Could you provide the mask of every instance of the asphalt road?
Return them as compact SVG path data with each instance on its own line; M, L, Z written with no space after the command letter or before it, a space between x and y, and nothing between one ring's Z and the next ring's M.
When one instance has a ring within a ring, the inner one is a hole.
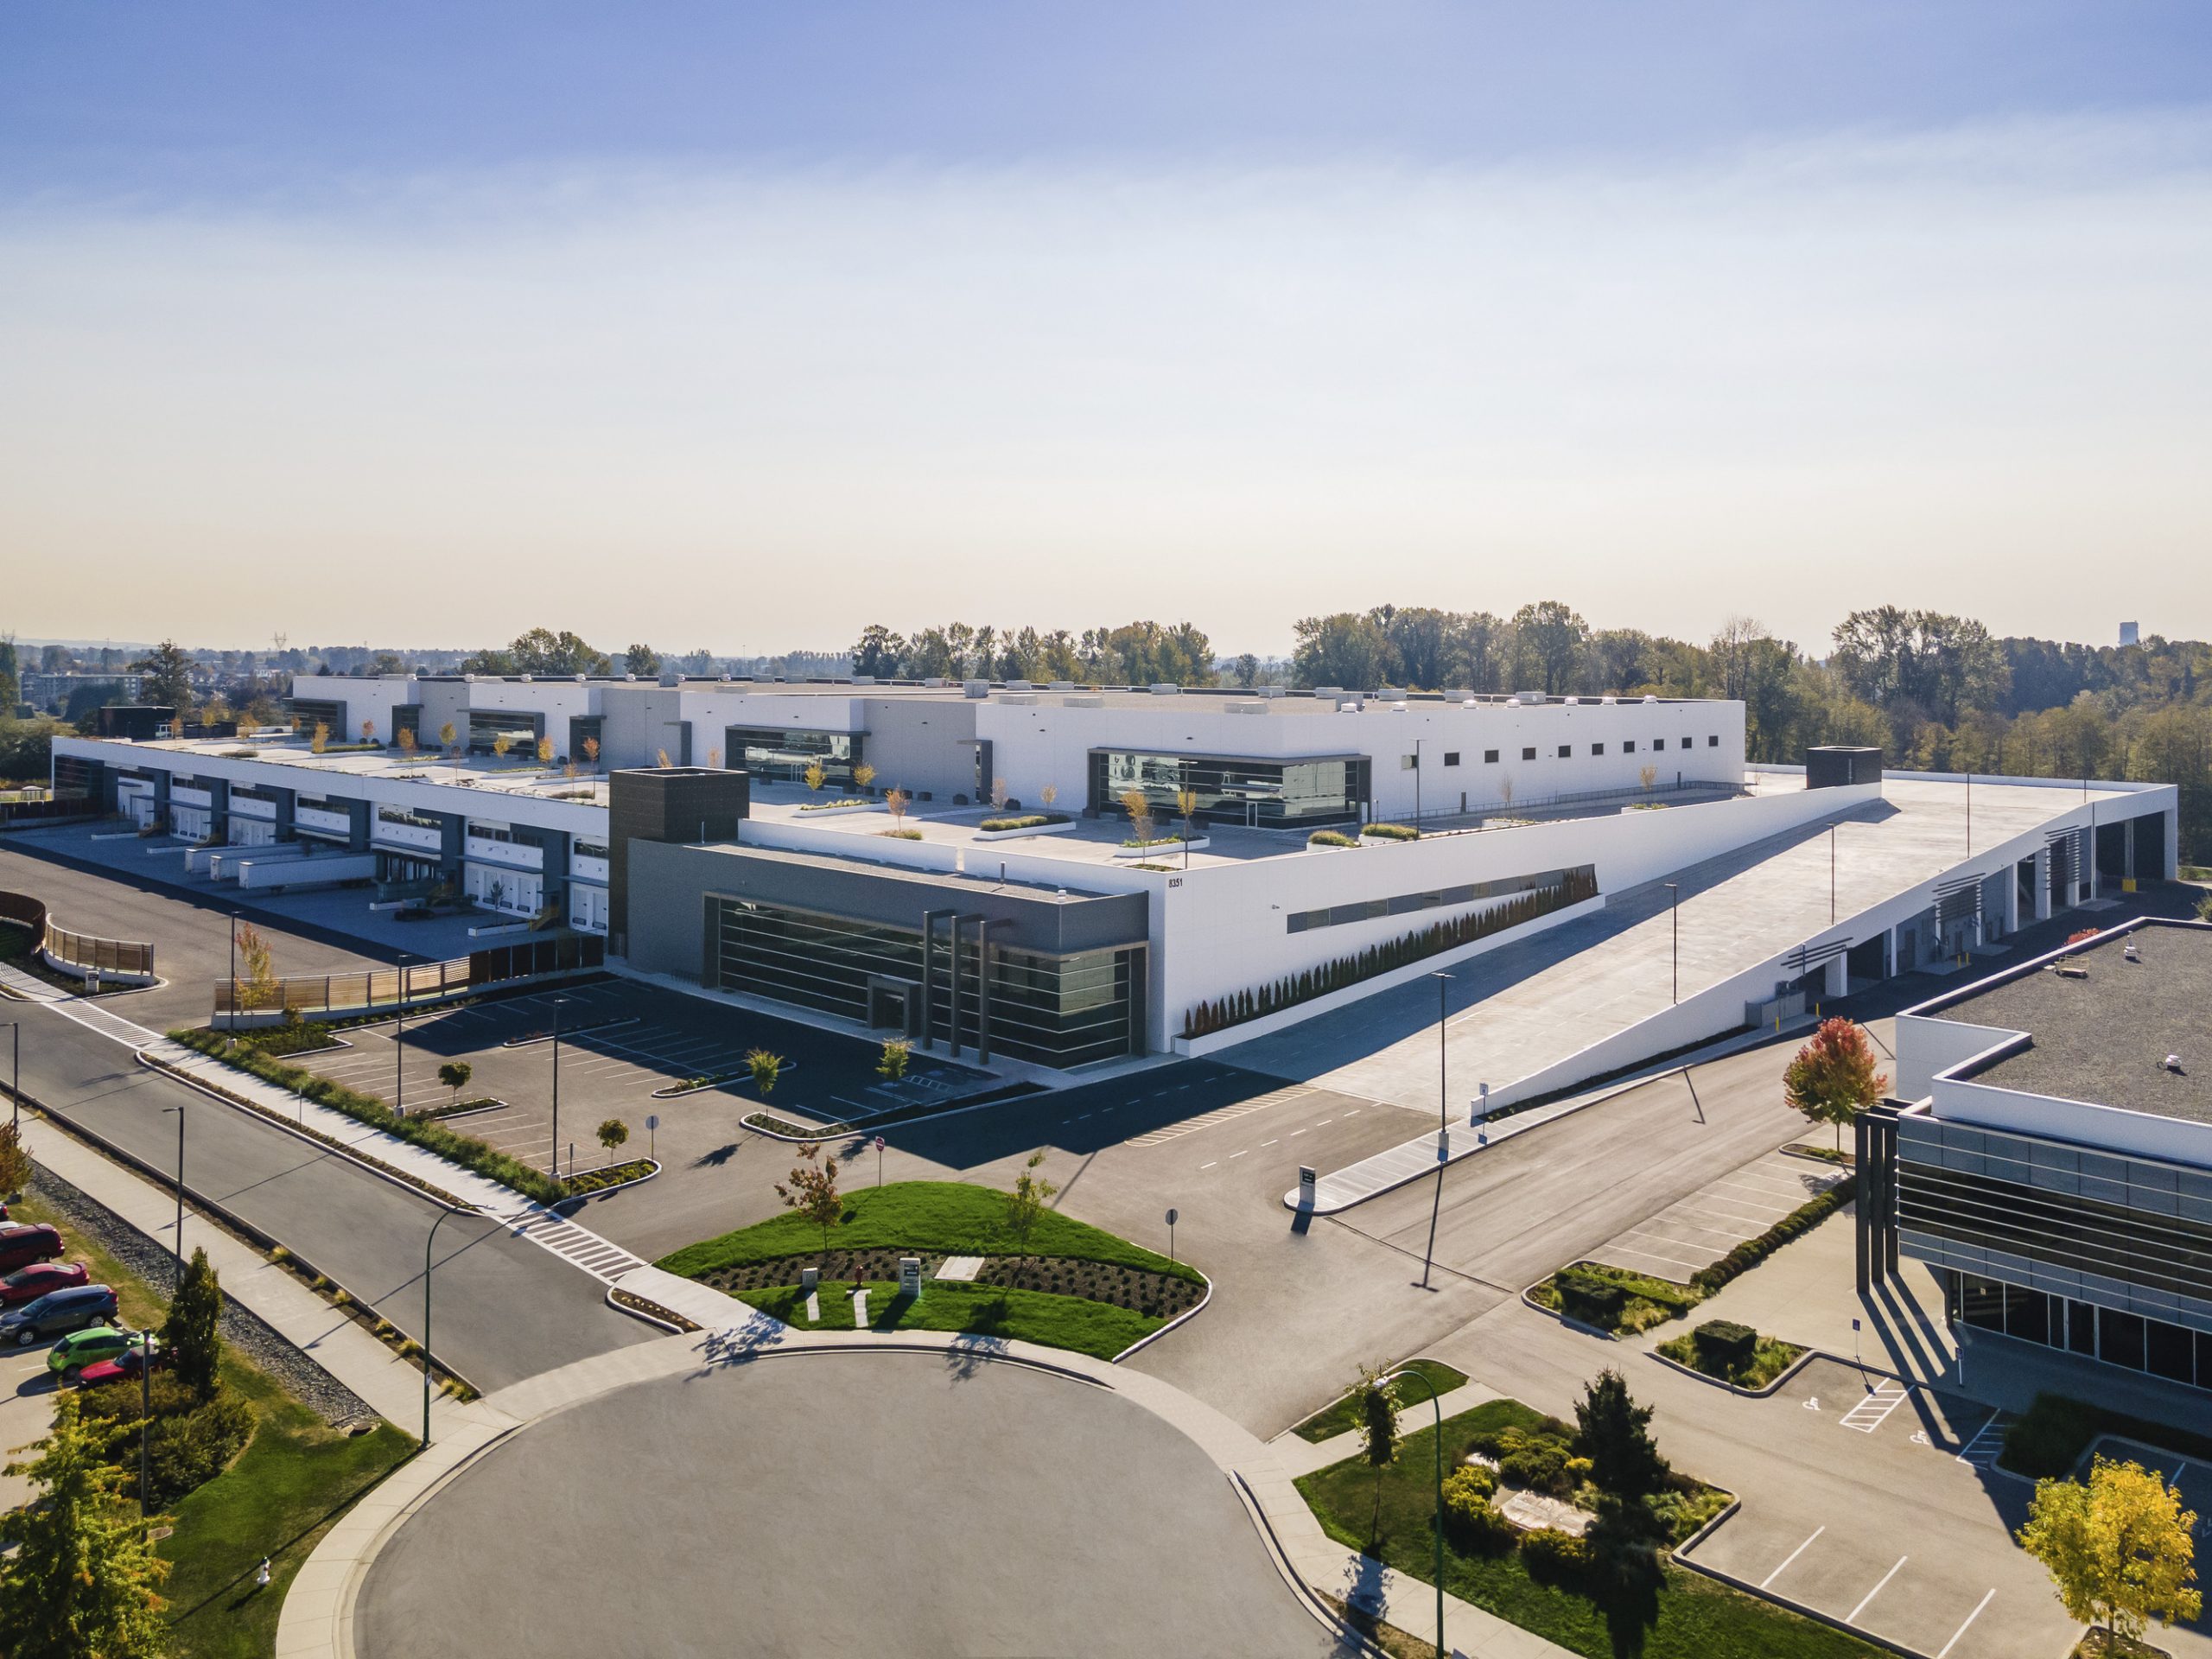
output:
M284 1241L410 1336L422 1335L423 1249L440 1205L276 1126L140 1065L124 1046L82 1027L47 1005L13 1002L6 1016L24 1020L23 1089L171 1176L176 1165L176 1120L163 1109L181 1104L186 1109L186 1184L281 1241ZM605 1304L603 1285L548 1251L493 1224L455 1220L439 1231L435 1281L436 1352L480 1388L492 1389L657 1333ZM129 1015L137 998L104 1004Z
M861 1352L765 1357L636 1384L545 1418L466 1470L410 1521L372 1564L356 1605L355 1643L363 1654L404 1653L423 1659L525 1652L538 1659L607 1659L607 1656L882 1655L1146 1659L1169 1651L1225 1659L1296 1659L1338 1650L1279 1577L1224 1474L1180 1432L1107 1390L1025 1368L934 1353Z

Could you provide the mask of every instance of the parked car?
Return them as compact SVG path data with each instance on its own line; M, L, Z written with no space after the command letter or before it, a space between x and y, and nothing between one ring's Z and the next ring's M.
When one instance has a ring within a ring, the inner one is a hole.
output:
M47 1262L35 1263L0 1277L0 1307L18 1306L51 1291L84 1285L90 1282L88 1268L82 1262Z
M139 1335L114 1326L95 1326L69 1333L54 1344L48 1356L47 1370L67 1378L88 1365L118 1357L139 1338Z
M58 1289L0 1313L0 1344L27 1347L41 1339L49 1339L95 1325L113 1323L118 1316L115 1291L103 1284Z
M116 1357L86 1364L78 1372L76 1380L79 1387L90 1388L120 1381L139 1381L149 1354L153 1369L162 1369L171 1362L172 1353L152 1333L143 1333L129 1338L129 1344Z
M0 1225L0 1274L35 1263L59 1257L64 1250L60 1235L54 1226L41 1224L13 1224Z

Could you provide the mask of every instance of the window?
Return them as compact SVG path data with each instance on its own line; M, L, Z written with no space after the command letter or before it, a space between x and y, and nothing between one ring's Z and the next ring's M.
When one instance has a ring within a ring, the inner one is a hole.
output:
M1684 749L1688 749L1693 747L1693 740L1688 736L1681 737L1680 747Z
M1418 770L1419 761L1418 753L1402 754L1401 770Z
M586 840L580 837L572 842L572 855L575 857L605 859L609 856L609 849L606 844Z
M1624 753L1633 753L1636 750L1636 743L1634 740L1628 740L1624 741L1622 746Z
M1605 745L1601 743L1593 743L1591 751L1593 757L1602 757L1605 753Z
M1488 749L1484 752L1484 764L1494 765L1498 763L1501 753L1496 749Z
M1558 750L1558 758L1564 760L1572 758L1573 750L1571 745L1560 745Z
M442 830L443 821L439 816L386 804L378 804L378 817L381 823L423 829Z
M1524 747L1522 752L1522 757L1524 761L1532 761L1536 759L1537 752L1534 747Z
M1718 734L1708 734L1708 747L1719 746L1719 741Z
M1458 767L1460 764L1460 753L1456 751L1446 751L1443 758L1443 765L1446 767Z

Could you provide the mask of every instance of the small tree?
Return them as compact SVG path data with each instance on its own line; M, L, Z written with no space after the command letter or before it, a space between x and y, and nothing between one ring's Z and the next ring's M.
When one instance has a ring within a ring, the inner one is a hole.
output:
M992 779L989 792L989 798L995 810L1004 810L1010 796L1010 791L1006 779L1001 776Z
M458 733L453 722L448 721L442 724L438 735L442 748L449 754L456 749L458 743Z
M865 793L872 785L876 775L876 770L873 766L865 762L855 764L851 770L852 781L856 789Z
M360 732L361 740L364 744L375 743L375 725L372 720L361 722Z
M233 985L233 1007L251 1010L271 1007L282 997L281 985L275 970L272 946L251 923L241 923L238 931L238 957L243 971L242 981Z
M219 1382L221 1294L218 1276L202 1248L196 1248L179 1283L161 1332L162 1344L169 1351L174 1372L201 1404L213 1398Z
M1648 1497L1665 1487L1671 1471L1667 1460L1659 1453L1648 1429L1654 1408L1637 1405L1630 1395L1624 1376L1608 1367L1587 1385L1584 1397L1576 1405L1578 1454L1592 1460L1592 1479L1600 1491L1626 1501Z
M747 1052L745 1058L752 1079L764 1098L770 1094L779 1080L784 1061L782 1057L765 1049L756 1047Z
M793 1166L785 1183L777 1183L774 1189L785 1206L818 1227L822 1236L823 1271L827 1273L830 1231L842 1222L842 1198L835 1181L839 1167L835 1157L823 1157L820 1142L805 1141L798 1147L800 1161Z
M1790 1062L1783 1078L1786 1102L1812 1122L1826 1122L1834 1126L1836 1148L1840 1151L1840 1128L1859 1111L1879 1103L1889 1085L1888 1075L1878 1071L1875 1051L1861 1028L1850 1020L1833 1016L1823 1020L1814 1035Z
M449 1088L453 1095L453 1104L458 1106L461 1090L467 1086L473 1077L473 1065L467 1061L455 1060L443 1063L439 1067L436 1074L439 1081Z
M1515 791L1513 779L1510 774L1502 777L1499 785L1502 804L1510 810L1513 802Z
M802 779L810 791L817 791L823 786L827 776L825 769L820 759L811 759L802 772Z
M660 769L667 769L671 767L671 762L667 750L664 747L656 749L656 766Z
M628 1141L630 1133L625 1122L621 1119L610 1117L598 1125L597 1138L607 1154L610 1163L617 1150Z
M719 747L709 748L708 756L708 767L711 770L721 770L722 766L722 752Z
M1006 1225L1016 1245L1018 1267L1027 1262L1030 1238L1048 1203L1059 1189L1038 1173L1045 1160L1046 1153L1041 1147L1032 1154L1015 1179L1014 1186L1006 1195Z
M1196 811L1198 808L1199 796L1194 789L1185 786L1178 789L1176 796L1177 810L1183 823L1185 839L1192 837Z
M1040 803L1048 812L1053 809L1057 801L1058 792L1056 785L1047 782L1040 787L1039 797Z
M1656 766L1647 763L1639 768L1638 778L1641 787L1647 791L1654 788L1658 776L1658 769Z
M1149 801L1141 790L1133 788L1123 792L1118 799L1128 817L1133 836L1144 848L1148 849L1154 838L1155 822Z
M20 1193L29 1183L32 1173L31 1160L21 1140L19 1129L14 1122L0 1122L0 1195L14 1196Z
M539 736L535 746L536 759L540 765L550 765L554 759L555 748L553 741L550 734Z
M204 723L213 726L233 718L233 711L226 698L218 694L210 698L200 711L200 718Z
M588 736L583 740L582 747L586 764L595 767L601 750L600 741L596 737Z
M1351 1390L1357 1407L1360 1455L1376 1474L1374 1505L1370 1521L1370 1545L1379 1529L1379 1510L1383 1474L1397 1459L1399 1433L1395 1399L1383 1380L1386 1368L1361 1365L1358 1380Z
M894 828L903 827L903 820L911 804L911 797L906 791L895 787L887 791L884 799L886 807L893 819Z
M512 749L514 740L512 733L503 731L494 734L492 744L492 752L496 759L504 760Z
M2150 1619L2194 1621L2202 1610L2193 1565L2195 1514L2181 1510L2178 1492L2135 1463L2108 1460L2097 1457L2088 1484L2050 1478L2038 1482L2027 1522L2017 1535L2023 1548L2045 1566L2068 1614L2080 1622L2100 1623L2113 1637L2139 1637Z
M403 726L397 734L396 743L404 756L412 756L417 752L419 741L416 728Z
M168 1628L158 1589L170 1568L155 1552L148 1525L118 1499L129 1476L106 1456L115 1431L85 1423L77 1391L60 1395L50 1434L26 1448L40 1454L34 1461L9 1463L5 1473L27 1476L39 1491L35 1501L0 1516L0 1548L16 1552L0 1573L0 1650L19 1659L149 1659L168 1651Z
M905 1077L911 1058L911 1046L905 1039L893 1039L883 1042L877 1071L880 1075L891 1081L898 1081Z
M330 729L327 722L318 721L313 728L310 743L311 752L319 754L324 753L327 747Z

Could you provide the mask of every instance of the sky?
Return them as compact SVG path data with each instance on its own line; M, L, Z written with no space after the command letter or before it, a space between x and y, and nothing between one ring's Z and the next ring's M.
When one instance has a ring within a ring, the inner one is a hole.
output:
M1387 602L1498 611L1556 596L1592 622L1699 639L1742 613L1819 652L1846 610L1886 602L1971 613L1996 629L2110 643L2122 619L2171 636L2212 636L2212 9L2199 3L1579 3L978 4L147 3L22 0L0 10L0 629L27 636L477 645L539 624L677 652L842 647L869 621L1061 626L1192 620L1225 652L1286 653L1296 617Z

